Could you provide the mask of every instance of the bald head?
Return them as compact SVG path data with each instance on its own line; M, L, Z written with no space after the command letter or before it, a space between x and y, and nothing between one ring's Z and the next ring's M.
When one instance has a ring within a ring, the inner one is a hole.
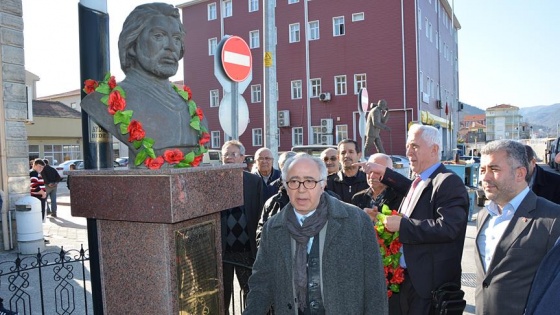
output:
M375 163L388 167L388 168L393 169L393 163L391 157L385 154L381 153L375 153L369 157L368 162L372 162Z

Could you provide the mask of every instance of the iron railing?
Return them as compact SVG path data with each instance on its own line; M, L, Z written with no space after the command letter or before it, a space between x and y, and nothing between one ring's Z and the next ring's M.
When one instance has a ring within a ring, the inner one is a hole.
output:
M4 299L4 307L21 315L42 314L79 314L93 314L92 309L91 287L89 269L89 251L81 246L80 250L73 249L66 251L61 247L59 252L40 253L39 249L37 255L21 257L18 253L16 260L0 262L0 297Z

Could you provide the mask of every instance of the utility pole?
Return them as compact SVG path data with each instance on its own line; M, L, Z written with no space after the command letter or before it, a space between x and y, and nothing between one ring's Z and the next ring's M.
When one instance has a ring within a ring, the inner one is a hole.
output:
M278 140L279 136L277 122L277 90L276 61L275 6L275 0L263 0L263 24L264 36L263 40L264 46L263 53L264 65L263 69L264 75L264 84L263 88L264 98L264 128L265 132L264 141L264 146L270 149L277 162L278 154Z

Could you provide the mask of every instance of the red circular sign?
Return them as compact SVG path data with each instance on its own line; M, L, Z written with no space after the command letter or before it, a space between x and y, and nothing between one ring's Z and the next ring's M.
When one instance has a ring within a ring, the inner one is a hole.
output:
M222 65L225 73L232 80L238 82L242 82L248 77L251 72L252 66L252 57L250 49L246 42L241 38L237 36L232 36L225 41L222 49L221 56Z

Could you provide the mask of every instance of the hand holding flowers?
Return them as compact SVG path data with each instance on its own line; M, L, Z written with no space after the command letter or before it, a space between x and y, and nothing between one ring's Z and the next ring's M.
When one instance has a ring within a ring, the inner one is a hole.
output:
M374 226L376 232L382 258L388 291L387 292L389 298L393 293L398 293L400 290L400 285L404 280L404 269L400 266L399 261L402 254L400 251L402 244L399 240L399 231L392 232L387 229L385 225L389 216L399 216L399 213L395 210L390 210L388 206L384 204L381 208L381 212L377 216L377 220Z

